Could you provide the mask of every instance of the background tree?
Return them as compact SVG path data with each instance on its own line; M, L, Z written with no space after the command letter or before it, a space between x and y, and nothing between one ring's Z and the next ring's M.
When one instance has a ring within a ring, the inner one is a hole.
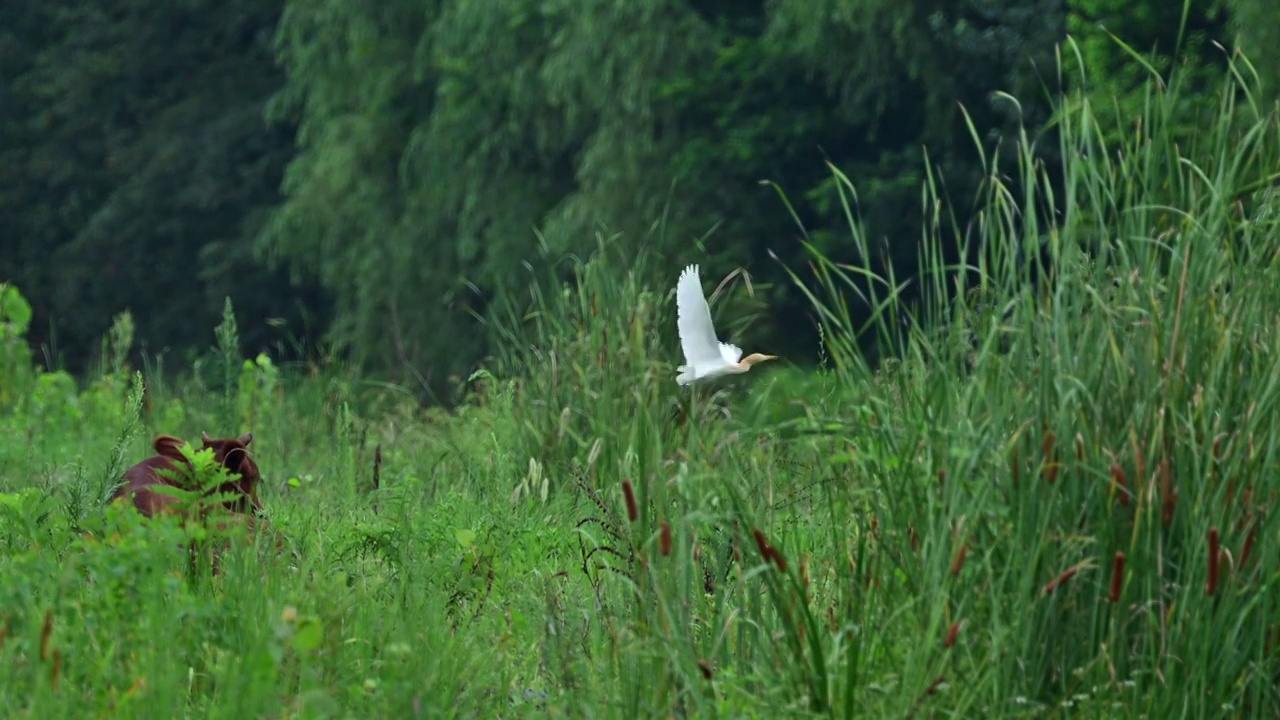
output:
M984 0L903 7L880 0L733 3L675 0L652 3L505 1L499 11L480 3L393 3L370 7L334 0L288 5L278 36L288 83L278 98L280 114L299 124L301 153L291 166L284 201L261 239L271 257L318 276L341 297L334 338L384 369L426 367L440 375L464 371L484 348L456 341L477 336L459 304L483 302L500 288L525 281L520 264L536 256L535 228L541 231L552 253L583 251L602 227L664 258L670 267L697 260L714 272L741 264L764 280L781 278L768 250L789 261L798 257L797 228L764 179L775 181L799 199L807 226L840 225L830 201L824 158L852 169L859 180L866 222L895 262L914 259L924 147L929 147L960 207L976 182L968 133L958 115L963 104L996 136L1018 119L987 99L997 89L1027 95L1023 119L1034 122L1052 49L1066 27L1060 2L1029 0L1010 8ZM802 304L778 294L758 332L791 349L813 345L793 331Z
M677 267L697 261L711 277L741 265L751 272L768 312L735 329L742 343L768 345L798 360L815 348L804 300L788 289L775 259L799 267L801 229L765 179L784 189L810 239L833 259L856 259L825 162L841 167L857 184L859 212L877 264L908 277L914 269L922 224L921 185L931 167L961 234L984 179L966 114L986 151L1016 142L1021 123L1052 170L1056 148L1046 99L1058 92L1081 92L1098 105L1142 103L1133 52L1167 75L1176 67L1210 105L1214 90L1197 69L1223 63L1236 42L1253 57L1267 89L1280 87L1275 37L1280 7L1263 0L1167 3L1108 0L657 0L645 4L605 0L392 0L374 4L345 0L194 0L157 9L130 0L107 7L84 0L14 1L0 10L0 279L16 282L36 308L31 335L74 368L84 367L114 313L131 307L144 344L186 350L206 347L225 295L232 295L247 341L260 347L291 333L327 339L364 369L447 401L451 377L463 376L491 351L484 324L499 293L522 292L535 277L526 264L592 250L598 234L614 237L626 252L649 251L653 287L669 286ZM1079 44L1089 86L1077 87L1076 57L1064 47L1069 32ZM1193 99L1181 124L1187 138L1197 133L1200 102Z
M263 119L264 104L282 81L270 52L270 38L280 10L280 3L239 0L227 3L191 2L155 8L138 2L110 5L78 1L22 4L8 11L27 37L7 88L5 174L21 179L5 197L4 257L0 273L38 301L32 336L73 368L82 368L116 312L132 308L139 334L153 349L208 347L225 296L230 295L244 318L245 340L258 346L280 337L264 319L289 318L292 333L305 334L300 320L323 305L313 288L293 288L253 259L249 241L277 201L279 180L291 153L292 129L267 127Z

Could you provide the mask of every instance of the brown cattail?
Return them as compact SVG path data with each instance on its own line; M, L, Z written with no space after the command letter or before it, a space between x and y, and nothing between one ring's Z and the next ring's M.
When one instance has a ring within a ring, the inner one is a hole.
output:
M1011 470L1013 485L1016 488L1019 484L1020 474L1019 449L1015 439L1015 443L1011 450Z
M1078 463L1083 462L1085 450L1085 441L1083 435L1078 431L1075 436L1075 449L1076 459Z
M786 573L787 569L787 562L780 552L770 544L769 548L770 556L780 572Z
M665 557L670 555L672 547L672 536L670 526L667 520L662 520L660 524L660 542L659 544L660 554Z
M1162 503L1161 517L1163 526L1168 528L1172 521L1176 508L1177 494L1172 485L1171 465L1166 455L1159 462L1160 487Z
M1220 548L1219 543L1219 532L1217 527L1211 527L1208 534L1209 545L1208 564L1208 578L1206 588L1206 594L1210 596L1214 595L1216 590L1219 572L1219 563L1220 559L1219 552Z
M950 568L950 573L953 577L959 575L964 565L967 555L967 544L962 544L954 556Z
M1221 444L1223 439L1226 435L1225 433L1221 433L1215 437L1212 448L1213 457L1215 461L1220 461L1222 456L1221 449Z
M710 664L704 659L699 659L697 664L700 671L705 680L710 681L713 677L713 670Z
M1047 482L1051 484L1056 481L1058 468L1055 451L1056 435L1051 431L1046 430L1043 439L1043 459L1044 463L1043 476Z
M752 532L756 542L758 550L763 559L767 561L770 559L769 545L762 531L757 528L753 528Z
M1120 504L1127 507L1130 503L1130 494L1127 486L1123 469L1118 462L1113 462L1111 468L1112 483L1117 495Z
M787 564L784 557L768 542L763 533L758 528L754 528L753 532L759 552L764 560L773 562L779 570L785 573L787 568Z
M638 518L638 511L633 488L630 480L624 479L622 485L627 509L628 517L631 522L635 522Z
M947 474L945 468L939 468L937 472L938 483L940 487L945 485L946 478Z
M1126 561L1126 557L1123 552L1117 551L1114 556L1110 584L1110 589L1108 599L1113 604L1118 602L1122 593L1124 570Z
M1144 452L1146 443L1144 441L1141 446L1135 448L1135 479L1134 487L1136 493L1142 493L1142 484L1146 482L1146 469Z
M807 598L807 592L810 583L809 568L809 560L808 556L803 556L801 560L800 570L801 570L802 587L805 592Z
M960 627L960 622L952 622L949 627L944 642L944 648L950 648L955 644Z
M918 533L913 526L909 526L907 532L911 547L914 552L918 552L920 548L920 541Z
M1077 574L1080 566L1074 565L1065 570L1055 578L1045 585L1042 589L1044 594L1049 594L1067 582Z
M42 662L47 661L48 657L48 647L52 631L52 610L47 610L42 624L39 657Z
M1241 558L1239 564L1240 569L1244 570L1247 562L1250 557L1256 539L1257 529L1257 522L1250 520L1248 528L1241 554ZM0 641L0 648L4 644Z
M0 625L0 650L2 650L6 642L10 626L10 622L7 617L2 625Z
M60 650L55 648L52 652L53 663L52 664L50 679L52 689L56 692L60 677L62 656Z

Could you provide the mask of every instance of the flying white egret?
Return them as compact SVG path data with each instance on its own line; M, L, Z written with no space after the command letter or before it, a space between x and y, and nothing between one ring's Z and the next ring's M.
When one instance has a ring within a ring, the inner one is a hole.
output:
M709 307L704 295L696 265L689 265L681 274L676 289L678 328L685 361L678 369L677 383L683 385L727 375L746 373L756 363L776 359L776 356L754 353L743 358L741 349L731 344L720 342L717 338Z

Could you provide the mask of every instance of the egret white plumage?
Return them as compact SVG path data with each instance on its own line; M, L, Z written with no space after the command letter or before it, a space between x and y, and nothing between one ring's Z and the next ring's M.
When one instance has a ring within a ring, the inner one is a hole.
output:
M683 385L727 375L745 373L756 363L776 359L776 356L755 353L742 357L743 350L734 345L720 342L717 337L709 307L704 295L696 265L689 265L680 276L676 290L678 329L685 361L678 369L677 383Z

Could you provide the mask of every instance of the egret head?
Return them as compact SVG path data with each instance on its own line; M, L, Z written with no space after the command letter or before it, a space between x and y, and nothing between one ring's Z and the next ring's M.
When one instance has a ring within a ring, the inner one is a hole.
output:
M758 353L753 353L743 358L739 363L744 369L748 369L755 364L762 362L776 359L777 356Z

